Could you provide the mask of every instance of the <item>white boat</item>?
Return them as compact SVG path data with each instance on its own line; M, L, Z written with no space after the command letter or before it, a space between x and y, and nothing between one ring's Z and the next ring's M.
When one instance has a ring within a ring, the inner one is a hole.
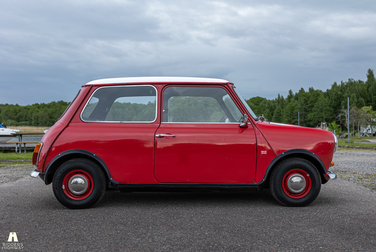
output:
M15 134L16 134L21 131L20 130L7 128L8 127L4 124L0 124L0 143L5 143L15 137L14 133Z

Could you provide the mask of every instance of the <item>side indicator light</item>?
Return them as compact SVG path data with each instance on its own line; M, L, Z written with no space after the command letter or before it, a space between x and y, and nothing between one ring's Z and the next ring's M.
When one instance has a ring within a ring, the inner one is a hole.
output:
M330 167L333 167L335 164L332 160Z

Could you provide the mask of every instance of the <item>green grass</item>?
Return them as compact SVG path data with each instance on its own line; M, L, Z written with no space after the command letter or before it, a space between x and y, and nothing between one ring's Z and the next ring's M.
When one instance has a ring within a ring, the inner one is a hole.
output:
M376 144L371 144L366 142L370 142L366 139L376 139L376 137L350 137L350 142L348 142L348 138L347 137L345 138L339 138L338 140L339 142L339 146L358 147L372 148L376 148Z
M11 162L2 162L0 159L0 168L2 167L6 167L8 168L16 166L21 166L19 165L25 166L23 165L28 165L32 166L32 163L30 162L23 162L19 161Z
M31 160L33 155L33 152L20 153L10 152L0 152L0 160Z
M33 154L33 152L22 153L8 152L0 152L0 167L9 167L17 165L31 165L31 161Z

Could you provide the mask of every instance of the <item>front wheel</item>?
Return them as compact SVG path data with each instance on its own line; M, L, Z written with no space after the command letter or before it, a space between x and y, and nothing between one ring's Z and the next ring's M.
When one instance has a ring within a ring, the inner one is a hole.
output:
M270 189L273 196L277 201L283 205L290 206L305 206L316 200L321 188L321 178L315 166L307 160L299 158L292 158L281 162L273 171L270 180Z
M53 191L55 196L60 203L69 208L86 208L98 202L104 195L106 187L106 180L102 171L96 163L86 159L72 159L62 164L55 173L53 179Z

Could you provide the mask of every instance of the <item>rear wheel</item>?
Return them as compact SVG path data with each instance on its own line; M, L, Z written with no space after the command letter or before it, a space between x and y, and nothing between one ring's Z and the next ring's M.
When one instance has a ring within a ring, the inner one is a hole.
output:
M60 203L69 208L86 208L98 202L104 195L106 188L106 180L102 171L96 163L86 159L72 159L62 164L55 173L53 179L53 191L55 196Z
M321 188L321 178L315 166L307 160L299 158L292 158L281 162L274 170L270 178L270 188L273 196L280 204L288 206L305 206L316 200Z

